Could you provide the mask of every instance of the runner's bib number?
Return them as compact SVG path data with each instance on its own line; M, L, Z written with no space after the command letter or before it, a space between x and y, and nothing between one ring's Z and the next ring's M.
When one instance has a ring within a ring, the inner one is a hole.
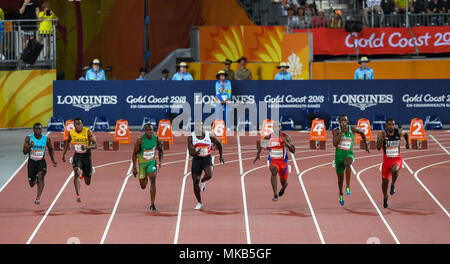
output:
M42 160L42 159L44 155L44 151L41 149L35 149L30 152L30 158L34 160Z
M278 159L283 158L283 157L284 152L283 149L272 149L270 155L273 158Z
M398 157L399 153L398 147L387 147L386 150L386 156L390 158L393 158Z
M349 151L351 148L352 140L350 139L341 138L341 140L338 146L338 148L344 150Z
M155 157L155 153L154 149L150 150L144 150L143 153L143 159L147 160L151 160Z
M199 156L201 157L205 157L209 155L209 148L207 147L199 147Z
M75 152L78 153L86 153L87 151L87 149L85 145L77 144L74 145L75 149ZM83 151L82 146L85 146L85 148Z

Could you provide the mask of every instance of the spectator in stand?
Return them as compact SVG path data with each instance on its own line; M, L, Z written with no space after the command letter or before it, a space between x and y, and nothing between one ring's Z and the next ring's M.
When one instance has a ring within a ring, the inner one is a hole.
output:
M293 28L299 28L300 24L300 21L298 16L296 15L294 15L294 10L293 8L289 8L288 11L288 15L287 22L288 28L292 29Z
M395 11L395 6L393 0L382 0L380 5L382 9L384 14L385 14L384 25L388 27L393 26L393 20L392 15Z
M247 62L247 58L243 56L239 59L237 61L240 65L240 67L236 70L236 74L235 75L237 80L252 80L252 73L250 69L246 68Z
M305 2L305 6L308 7L310 7L312 11L312 16L317 16L318 12L317 6L316 5L315 0L306 0Z
M105 79L108 80L118 80L113 76L112 71L112 66L108 66L110 67L106 67L105 70L105 75L106 73Z
M145 76L147 73L147 69L145 67L141 67L139 70L140 73L139 74L138 78L135 79L137 80L148 80L145 77Z
M429 0L427 4L427 13L430 14L441 14L438 16L431 16L431 25L433 26L438 25L440 26L444 24L444 18L443 14L445 14L445 3L441 0Z
M47 53L46 52L46 56L48 60L50 57L50 42L51 36L53 33L53 24L52 20L57 20L58 22L58 18L51 9L50 6L49 2L44 2L42 5L43 11L39 12L39 19L44 19L44 21L40 22L39 29L39 33L43 43L46 45L46 49Z
M331 18L330 25L329 27L332 28L341 28L343 27L342 12L341 10L334 10L333 14Z
M276 67L279 69L280 69L280 71L279 73L275 75L275 80L292 80L292 75L286 70L290 67L286 64L287 63L281 62L279 66Z
M179 65L179 71L174 74L172 78L172 80L184 81L185 80L193 80L193 79L192 75L187 72L187 68L189 67L185 62L181 62Z
M406 11L406 4L408 1L408 12L410 13L414 13L414 7L412 3L413 3L413 0L394 0L394 9L396 13L405 13Z
M234 71L230 68L231 66L232 61L231 60L227 58L224 63L225 67L224 71L227 73L228 79L228 80L232 81L230 80L235 80L235 75Z
M374 76L374 71L370 68L368 66L368 62L370 62L366 56L362 57L358 63L362 66L355 71L354 79L357 80L373 80Z
M318 14L318 16L313 17L312 22L313 27L315 28L326 27L328 26L328 22L326 17L325 16L325 12L323 11L319 11Z
M170 80L168 76L169 76L169 70L167 69L163 69L162 74L161 80Z
M424 0L413 0L413 4L414 8L416 14L426 14L426 1ZM411 19L411 25L416 26L425 26L426 24L424 17L426 16L412 16Z
M450 24L450 0L447 0L447 7L446 5L447 13L447 23Z
M306 27L310 28L312 25L312 18L314 15L314 10L312 6L307 4L304 11L305 23L305 27Z
M381 5L381 0L366 0L366 6L363 11L364 13L364 17L365 25L368 26L369 26L368 15L369 11L373 16L374 14L374 12L381 13L383 16L383 11Z
M21 0L19 10L20 17L18 18L21 20L36 20L39 16L39 4L37 0ZM20 23L23 36L22 37L22 44L23 44L22 48L25 48L28 40L34 37L37 30L37 25L36 21L23 21Z
M298 8L300 8L300 6L297 0L281 0L282 12L282 16L288 16L288 12L289 8L290 8L294 9L294 13L297 13Z
M91 68L88 66L84 66L82 69L82 74L80 78L77 80L84 81L86 80L85 75L86 77L86 72Z
M298 28L302 28L300 29L306 28L306 22L304 12L304 7L302 7L298 9L299 14L298 16L299 24Z
M92 63L92 68L86 72L86 80L89 81L98 81L105 80L105 72L100 68L101 66L100 60L98 59L94 59Z

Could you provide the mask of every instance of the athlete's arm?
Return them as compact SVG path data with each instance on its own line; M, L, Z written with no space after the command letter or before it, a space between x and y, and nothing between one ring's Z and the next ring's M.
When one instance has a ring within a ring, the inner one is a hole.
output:
M222 142L215 137L215 136L211 134L210 136L211 142L215 144L219 152L220 156L220 158L219 158L222 163L225 163L223 158L222 151Z
M159 161L157 165L157 170L159 171L162 165L163 157L163 143L158 137L157 139L157 143L158 155Z
M339 128L335 128L334 130L333 128L333 144L336 148L339 145L343 132L342 130L339 134L338 129Z
M90 141L90 145L86 147L88 148L86 149L95 149L97 148L97 144L96 139L91 130L89 128L87 135L88 133L88 137Z
M198 156L199 155L199 151L195 151L195 148L192 141L192 136L189 136L188 139L188 150L190 155L194 157L194 156Z
M409 149L410 145L409 147L409 134L402 129L399 130L400 137L402 137L402 135L405 139L406 143L405 147L407 148L405 149Z
M369 149L364 131L361 128L353 126L351 128L353 133L357 133L360 134L361 137L363 141L365 146L365 150L369 153L370 153Z
M26 136L23 148L23 154L26 155L30 152L31 148L34 144L33 140L30 145L30 137L28 136Z
M51 140L48 136L47 138L47 146L50 157L54 167L58 166L57 165L57 163L54 158L54 149L52 145Z
M377 140L377 147L376 145L377 150L380 150L381 149L384 142L384 139L386 135L385 136L385 131L380 131L379 133L378 131Z
M260 159L260 154L263 148L266 147L267 147L268 144L267 143L270 138L270 135L269 135L265 137L264 137L258 149L257 154L253 162L254 163L258 160Z
M62 157L62 161L64 162L66 161L65 159L65 155L69 147L69 145L72 139L71 140L71 136L69 132L68 135L68 137L66 141L65 141L63 153Z
M295 146L292 144L291 139L289 135L285 134L285 138L284 136L283 140L285 144L288 148L291 153L295 153Z
M133 152L132 156L133 170L133 174L135 178L137 174L137 164L136 166L137 160L137 156L140 150L142 142L142 137L139 137L136 141Z

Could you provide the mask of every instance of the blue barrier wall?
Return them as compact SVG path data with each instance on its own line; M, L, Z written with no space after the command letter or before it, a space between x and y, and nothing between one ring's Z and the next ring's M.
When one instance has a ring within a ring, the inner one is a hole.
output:
M395 118L398 124L409 124L412 118L418 117L424 120L427 115L439 115L443 124L450 124L450 79L445 80L385 80L363 81L341 80L294 81L232 81L233 102L248 105L258 105L262 101L266 101L270 110L277 102L280 115L293 117L296 124L306 125L309 112L324 118L328 126L328 121L331 116L343 113L347 114L351 123L355 123L360 118L366 118L372 121L374 115L384 115ZM76 81L54 81L53 99L54 116L62 117L66 120L81 116L86 124L92 124L96 116L107 116L112 126L116 120L122 118L128 120L129 124L133 126L141 125L144 116L153 117L157 120L164 118L169 118L171 111L180 112L186 110L186 104L190 105L193 113L195 107L202 107L214 101L215 94L214 81L108 81L98 82ZM212 113L203 113L204 119Z

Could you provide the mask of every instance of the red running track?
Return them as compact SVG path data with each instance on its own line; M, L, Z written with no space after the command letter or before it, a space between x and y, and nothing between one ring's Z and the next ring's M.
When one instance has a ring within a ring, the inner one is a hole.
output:
M200 211L193 210L196 200L193 194L189 163L185 175L186 153L186 137L175 137L175 142L165 154L162 170L157 177L156 213L149 212L149 189L141 190L137 179L129 175L131 159L132 145L122 145L120 151L115 152L93 151L93 163L97 168L90 187L81 183L82 203L76 203L70 164L61 162L61 152L56 152L57 168L52 167L47 156L49 168L46 178L46 185L39 207L33 204L37 189L28 187L25 165L0 193L0 243L65 243L70 237L76 237L82 243L233 243L366 243L369 238L374 237L382 243L450 243L450 234L448 209L450 200L448 190L449 180L446 173L450 167L450 133L443 131L429 133L441 143L439 145L428 135L429 150L402 150L402 155L407 165L402 168L397 184L397 193L389 199L389 209L382 208L381 179L378 165L382 160L382 153L373 149L369 154L355 147L355 160L353 167L360 180L353 173L351 182L352 196L345 196L345 206L341 207L337 200L337 177L331 165L334 155L334 151L329 140L327 150L309 151L308 134L294 131L288 131L296 146L295 162L290 155L291 172L286 194L276 202L272 202L270 179L265 156L254 165L256 137L241 136L238 144L237 137L229 137L224 149L225 165L218 165L218 152L214 152L216 159L213 178L207 183L206 190L202 195L204 206ZM96 133L99 142L106 138L112 138L112 134ZM240 171L239 149L241 151L243 175ZM59 139L62 135L52 134L52 140ZM133 142L140 133L132 132Z

